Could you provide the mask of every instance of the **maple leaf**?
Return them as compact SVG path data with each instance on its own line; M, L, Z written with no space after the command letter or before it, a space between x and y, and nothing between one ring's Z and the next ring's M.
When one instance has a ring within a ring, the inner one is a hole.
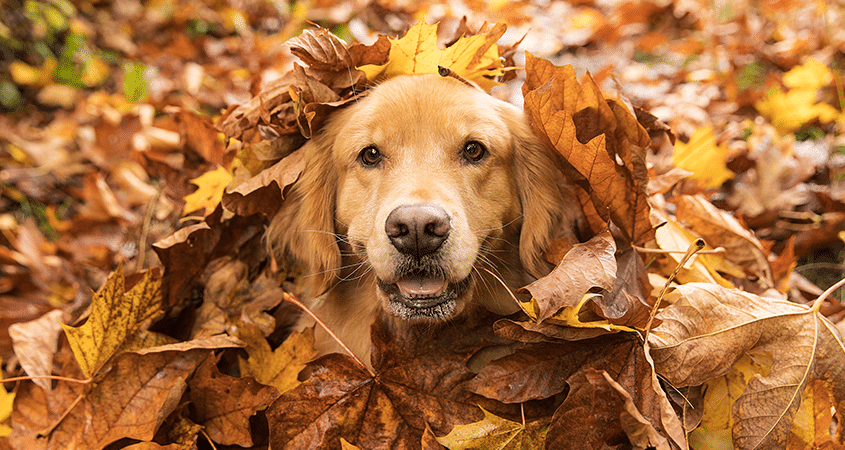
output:
M679 168L691 172L690 179L702 181L705 189L714 189L719 187L726 181L732 178L736 175L727 168L728 150L725 145L717 146L711 125L696 130L687 143L676 141L673 156L673 164Z
M60 381L50 393L30 383L22 384L19 394L23 407L16 409L13 421L14 430L10 440L18 445L37 443L40 448L47 450L73 448L84 450L100 449L119 439L127 438L150 442L164 420L176 407L187 386L185 381L210 354L212 349L242 346L239 341L225 336L216 336L208 339L185 342L116 355L110 368L94 384L84 385Z
M225 168L219 166L216 168L190 181L198 187L198 189L184 198L185 202L183 212L188 213L204 209L205 212L203 217L210 215L220 203L226 188L232 180L232 174Z
M511 342L494 336L489 327L490 317L478 317L471 319L460 319L440 327L422 327L411 330L407 335L398 333L381 319L375 321L372 330L373 348L372 363L375 375L346 355L330 354L309 363L311 378L279 397L266 412L271 431L270 447L295 448L336 447L340 437L362 448L419 448L421 439L428 425L436 433L445 434L456 424L480 419L480 410L470 399L479 399L459 388L474 375L467 367L467 360L481 348Z
M76 328L62 324L64 330L77 361L87 379L93 377L106 362L124 345L132 338L141 325L158 313L162 305L161 284L161 277L155 277L152 271L146 272L141 280L127 292L124 287L124 279L121 263L115 272L111 274L101 289L93 296L91 314L86 323Z
M302 332L294 332L277 348L273 350L256 327L240 326L238 330L238 337L246 343L247 360L241 359L239 364L242 376L251 376L263 384L276 387L280 393L286 392L300 384L298 377L299 373L306 367L306 363L316 355L314 348L314 328L308 328Z
M822 380L830 395L840 422L845 401L845 346L835 326L817 312L818 305L811 308L780 300L765 299L753 294L705 283L691 283L676 287L682 298L659 313L664 322L650 335L651 352L658 372L676 387L699 385L713 378L725 375L739 358L748 351L765 352L772 355L772 364L769 374L752 377L732 408L734 425L732 431L733 444L737 449L766 448L784 448L804 391L813 380Z
M545 418L527 423L514 422L497 416L482 408L485 417L480 421L464 425L456 425L449 434L436 439L440 444L452 450L476 449L480 448L498 450L538 449L544 447L544 442L550 418Z
M358 67L371 82L400 75L438 73L438 66L450 69L465 79L473 82L486 91L499 84L493 78L504 74L503 66L499 58L496 42L504 33L507 27L501 23L487 33L462 38L443 50L437 47L437 25L429 25L421 21L411 27L403 37L397 40L391 40L388 62L382 65L365 65Z
M190 382L190 398L196 410L196 419L205 429L212 440L220 444L247 447L254 446L250 430L249 420L257 411L265 409L280 393L272 387L260 384L253 378L235 378L220 373L216 366L218 358L212 356L208 358L199 366Z
M833 80L833 75L829 69L814 59L810 57L805 64L793 67L790 71L784 74L783 80L785 85L790 88L785 92L779 88L775 88L769 91L764 99L757 102L755 106L760 113L771 118L773 125L783 133L788 133L796 130L805 124L818 120L822 123L832 122L841 116L840 112L832 106L826 103L816 101L817 92L819 88L829 85Z

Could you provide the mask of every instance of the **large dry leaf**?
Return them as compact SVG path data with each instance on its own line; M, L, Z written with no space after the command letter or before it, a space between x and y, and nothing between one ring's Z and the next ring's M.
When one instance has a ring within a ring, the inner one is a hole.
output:
M481 419L481 414L473 399L479 399L459 388L474 375L466 366L470 357L482 347L506 343L489 331L490 317L476 322L459 320L442 327L423 327L408 335L397 334L379 319L375 322L372 332L374 347L372 359L375 375L346 355L328 354L309 364L311 378L284 394L266 412L271 431L270 445L274 448L335 448L340 437L361 448L419 448L420 440L428 425L436 434L445 435L455 425Z
M293 332L277 349L272 349L262 333L254 326L247 326L243 324L238 327L238 337L246 343L247 359L239 359L240 375L253 377L262 384L275 387L281 394L301 384L297 376L316 355L314 348L314 328L308 328L301 332Z
M650 342L657 371L676 387L700 385L710 379L725 375L739 358L749 351L766 352L772 355L773 363L769 374L752 378L732 409L734 422L733 443L737 449L768 448L785 448L791 426L806 386L814 380L822 380L837 412L837 419L841 424L845 407L845 347L837 328L815 310L784 301L764 298L752 294L708 284L692 283L676 287L682 298L658 314L665 321L651 333ZM835 439L842 444L841 430Z
M683 448L685 441L682 425L669 404L655 377L651 363L640 342L632 332L575 342L562 342L557 344L528 345L511 355L492 362L479 373L467 386L472 392L507 403L517 403L548 398L568 391L567 398L556 411L550 426L547 445L552 447L574 442L585 443L583 429L602 429L603 433L590 436L585 448L603 448L637 427L622 429L620 414L624 400L620 398L615 387L604 382L592 383L586 379L588 371L606 372L631 398L636 408L658 433L673 443L671 448ZM607 394L619 407L608 408L607 401L594 401Z
M648 144L648 135L631 114L616 104L605 101L592 79L588 77L579 84L571 67L559 67L528 54L526 65L527 79L523 89L526 109L532 120L536 132L548 141L574 170L573 177L590 196L595 208L605 221L610 220L619 227L628 239L641 244L650 238L651 226L646 192L647 174L643 147ZM632 145L641 147L634 149Z

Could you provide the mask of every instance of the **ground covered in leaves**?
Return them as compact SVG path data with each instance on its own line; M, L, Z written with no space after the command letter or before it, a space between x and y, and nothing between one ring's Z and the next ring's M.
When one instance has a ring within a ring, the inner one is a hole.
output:
M845 402L845 313L840 290L822 293L844 277L845 53L845 8L824 2L660 0L545 2L300 2L163 0L147 2L25 1L0 2L0 354L5 382L0 389L0 448L451 448L737 448L842 449ZM406 342L374 322L372 370L341 353L314 359L312 332L286 333L297 314L298 275L267 259L261 240L265 225L302 169L300 147L331 113L361 95L374 80L399 74L436 72L439 65L526 109L539 136L558 152L588 220L590 236L583 243L555 242L545 254L557 269L524 289L523 313L512 317L475 316ZM466 363L480 348L513 343L517 351L472 373Z

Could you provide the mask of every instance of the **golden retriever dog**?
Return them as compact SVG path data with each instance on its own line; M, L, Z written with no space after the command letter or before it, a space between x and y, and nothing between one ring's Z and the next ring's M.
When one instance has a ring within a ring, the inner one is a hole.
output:
M522 110L455 79L434 74L402 76L385 81L353 105L334 113L318 135L305 145L305 169L267 230L267 244L274 259L298 265L304 274L306 304L363 362L370 364L370 325L382 313L394 331L402 332L423 323L427 328L482 307L500 314L510 314L519 309L510 291L547 274L552 268L542 254L552 239L573 235L577 206L550 150L535 137ZM340 351L341 347L317 326L317 351L321 354ZM304 315L302 325L314 322Z

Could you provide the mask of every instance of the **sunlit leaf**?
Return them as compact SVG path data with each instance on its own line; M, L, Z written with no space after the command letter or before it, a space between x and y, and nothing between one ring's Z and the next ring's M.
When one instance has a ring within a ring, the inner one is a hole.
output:
M698 129L686 144L680 141L676 141L673 156L673 163L678 168L692 172L690 179L701 181L706 189L714 189L719 187L726 181L732 178L736 175L727 168L728 152L727 147L717 145L712 127L707 126Z
M184 212L188 213L204 209L206 216L212 213L221 201L226 187L228 186L232 179L232 175L229 171L219 166L214 169L190 181L200 188L185 197L185 203Z
M400 39L392 40L388 62L382 66L366 65L359 67L371 81L407 74L415 74L438 73L438 66L449 68L464 78L478 84L482 89L487 90L498 84L491 78L503 75L503 67L499 57L496 42L505 30L505 26L496 26L490 33L464 37L445 49L437 48L437 26L427 24L421 21L415 25Z
M451 450L477 449L481 448L495 450L544 449L545 435L548 429L548 418L526 423L514 422L497 416L482 408L484 419L478 422L464 425L456 425L448 435L436 439L439 443Z

